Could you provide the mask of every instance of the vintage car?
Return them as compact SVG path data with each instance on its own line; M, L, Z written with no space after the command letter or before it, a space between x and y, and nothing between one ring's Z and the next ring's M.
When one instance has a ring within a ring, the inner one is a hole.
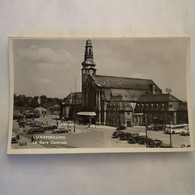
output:
M131 134L127 139L128 143L133 144L138 143L139 138L139 134Z
M50 126L49 124L48 130L58 129L57 128L57 124L51 124Z
M149 137L148 142L148 147L152 148L156 148L161 146L163 143L163 141L158 139L150 139Z
M53 134L64 133L68 133L68 130L64 128L61 128L53 130L52 134L53 132Z
M113 138L120 138L118 137L122 134L124 134L124 132L119 130L117 130L113 132L112 137Z
M190 134L189 130L183 130L180 135L183 136L190 136Z
M147 126L147 130L154 130L154 124L151 124Z
M151 130L158 131L164 130L165 128L163 124L151 124L147 126L147 130Z
M126 140L132 135L130 133L126 132L124 134L124 132L120 134L119 135L119 139L122 140Z
M11 142L11 144L18 143L18 138L16 137L12 137Z
M120 125L115 129L118 130L125 130L127 128L125 126L121 125Z
M45 131L46 130L40 127L33 127L26 132L29 134L31 134L44 133Z

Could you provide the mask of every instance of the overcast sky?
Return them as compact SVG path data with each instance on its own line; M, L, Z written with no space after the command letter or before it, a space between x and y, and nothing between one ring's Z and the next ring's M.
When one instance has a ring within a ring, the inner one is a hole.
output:
M97 74L104 75L122 76L127 77L152 79L165 93L165 88L171 88L173 95L182 100L186 100L186 48L189 47L188 39L184 38L144 38L98 39L91 38L93 47L94 57L94 61L96 62ZM14 72L14 91L17 95L22 94L29 96L36 96L45 95L49 97L54 97L63 98L71 92L75 92L75 78L76 80L76 91L81 91L81 63L83 62L84 56L85 43L87 38L84 39L14 39L13 44Z

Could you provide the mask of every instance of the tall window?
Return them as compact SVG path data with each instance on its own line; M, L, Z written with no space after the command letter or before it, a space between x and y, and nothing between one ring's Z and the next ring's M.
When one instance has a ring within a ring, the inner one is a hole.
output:
M89 106L91 107L95 107L96 105L96 92L95 88L90 88L89 92L88 96L89 94L88 98Z

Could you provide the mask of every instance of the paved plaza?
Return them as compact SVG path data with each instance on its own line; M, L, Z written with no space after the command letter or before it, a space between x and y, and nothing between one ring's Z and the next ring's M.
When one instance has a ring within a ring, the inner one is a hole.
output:
M91 125L91 126L75 124L71 122L67 123L68 122L61 122L60 120L56 120L56 116L46 116L37 119L37 120L45 122L49 124L53 124L58 123L58 128L63 127L69 129L68 133L64 133L54 134L52 130L48 130L41 134L28 134L27 132L31 127L27 125L23 128L20 128L16 120L14 120L13 125L13 136L19 134L20 136L20 143L26 143L19 146L19 143L12 144L12 148L143 148L147 145L133 144L129 144L126 140L122 141L117 138L115 139L112 138L112 135L116 128L107 126ZM164 134L163 131L146 131L149 138L162 140L164 144L170 144L170 134ZM172 137L172 143L173 147L179 147L182 145L190 145L190 136L182 136L178 134L174 134ZM145 132L145 126L135 126L127 129L123 132L136 133ZM36 139L32 143L32 135ZM62 142L58 142L60 137L63 137L63 140L59 140ZM54 139L52 144L48 143L53 140ZM43 139L43 141L40 140Z

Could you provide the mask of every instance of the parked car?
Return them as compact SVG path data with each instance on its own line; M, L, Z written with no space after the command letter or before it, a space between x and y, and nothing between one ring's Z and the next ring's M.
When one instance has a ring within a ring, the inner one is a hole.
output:
M180 135L183 136L190 136L190 134L189 130L183 130Z
M124 132L117 130L113 132L112 137L113 138L119 138L120 134L124 134Z
M57 124L51 124L50 126L49 124L48 130L58 129L57 128Z
M115 129L118 130L125 130L127 128L125 126L121 125L120 125Z
M151 124L147 126L147 130L154 130L154 124Z
M20 120L18 123L19 127L23 127L24 128L26 124L26 121L24 120Z
M20 114L16 115L13 115L13 119L17 119L17 120L25 118L24 117L24 115Z
M18 141L17 137L12 137L11 142L11 144L18 143Z
M147 130L151 130L158 131L164 130L165 128L163 124L151 124L147 126Z
M163 141L158 139L150 139L149 137L148 142L148 147L152 148L156 148L161 146L163 143Z
M137 134L131 134L127 139L128 143L133 144L138 143L139 135Z
M61 128L53 130L53 134L62 133L68 133L68 130L64 128Z
M161 131L165 129L164 125L160 124L154 124L153 130L156 131Z
M119 134L119 139L122 140L127 140L131 135L132 134L125 132L127 133L121 132L123 133Z
M44 129L40 127L34 127L27 131L28 135L29 134L44 133L45 131L45 129Z
M129 142L127 143L133 144L138 143L136 141L133 137L129 137L127 141Z
M180 146L180 148L191 147L191 145L187 145L183 144Z
M45 130L49 130L50 129L50 125L46 124L42 124L39 126Z
M137 143L143 145L146 143L146 137L144 136L138 136L137 139Z
M36 113L31 112L33 113L29 112L31 113L27 113L26 112L25 117L29 119L30 118L39 118L40 116L40 114L36 112Z

